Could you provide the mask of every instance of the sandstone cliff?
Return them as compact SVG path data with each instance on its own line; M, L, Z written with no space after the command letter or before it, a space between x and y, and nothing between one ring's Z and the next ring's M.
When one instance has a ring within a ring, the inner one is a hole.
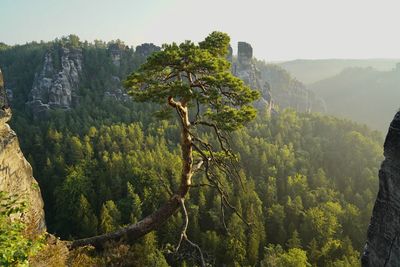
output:
M0 191L6 192L11 195L18 195L27 201L28 207L25 213L21 214L22 219L29 223L31 228L39 232L46 231L43 206L43 202L38 184L32 175L32 168L25 158L20 149L19 143L15 132L11 129L7 123L11 117L11 111L6 100L2 73L0 72L0 100L1 104L0 115Z
M367 235L367 241L362 258L362 266L400 266L400 174L400 112L398 112L391 123L389 129L384 145L384 154L385 158L381 166L379 173L379 190L373 211Z
M36 74L32 89L30 93L30 100L28 103L36 114L47 110L52 107L57 108L69 109L73 103L74 97L76 97L80 78L80 74L82 70L82 53L81 49L77 49L62 47L58 53L50 51L45 55L43 66L40 72Z

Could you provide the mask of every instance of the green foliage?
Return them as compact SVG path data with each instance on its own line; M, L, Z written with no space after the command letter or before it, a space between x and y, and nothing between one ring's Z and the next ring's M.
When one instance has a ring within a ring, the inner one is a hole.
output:
M15 196L10 196L0 190L0 266L28 266L28 258L38 252L42 246L43 243L40 237L29 237L25 231L28 226L19 218L21 213L26 209L26 205Z
M287 251L284 251L280 245L271 245L265 249L265 258L261 262L260 266L265 267L273 266L280 267L306 267L311 266L307 258L306 251L298 248L291 248Z
M221 200L211 187L192 188L188 200L189 222L188 237L202 247L208 263L217 266L229 265L250 266L292 266L309 266L355 266L365 239L365 235L376 194L378 169L382 158L382 138L380 134L346 120L313 114L302 114L289 110L281 110L278 114L271 116L265 112L259 112L257 119L231 135L233 151L237 151L241 164L238 168L243 181L243 190L238 183L231 183L223 172L218 172L217 176L230 196L230 200L253 226L248 227L229 210L225 211L225 222L231 234L227 235L221 217ZM150 115L160 106L130 101L121 101L103 97L113 74L123 79L142 62L132 49L124 49L122 60L125 67L118 69L112 63L106 43L98 41L94 44L80 43L85 67L82 76L79 105L67 112L56 110L50 112L46 118L34 118L25 108L26 98L31 87L35 70L40 69L41 60L47 48L54 49L55 43L32 44L0 49L0 63L6 80L14 89L12 126L18 134L22 149L32 165L46 204L46 220L49 231L63 238L73 239L96 234L134 222L153 212L170 196L166 188L177 189L181 167L179 144L179 123L175 120L164 121ZM248 95L240 82L225 72L229 65L223 58L223 49L213 51L213 47L224 48L226 41L224 36L216 33L203 43L172 44L152 56L139 73L150 72L164 75L173 71L162 64L186 54L192 65L176 60L177 66L191 71L204 67L211 75L200 76L211 85L210 96L214 102L208 102L202 93L189 94L184 79L180 82L172 80L160 87L150 84L147 91L134 93L138 100L152 100L164 104L168 96L179 98L188 97L192 100L191 114L196 115L196 98L205 106L210 106L209 118L231 130L251 114L230 114L245 111L246 104L240 110L216 94L219 83L228 82L237 96L238 105L253 99L252 92ZM184 248L179 255L168 255L163 249L169 244L175 244L183 218L176 214L161 228L132 247L117 247L101 259L116 264L128 259L140 266L151 266L155 261L173 266L183 266L183 257L188 267L194 265L196 261L190 257L192 251ZM199 137L215 144L210 132L199 130ZM128 83L137 78L144 82L151 78L142 75L128 77ZM207 181L201 172L193 178L200 184ZM200 111L204 114L209 111L205 108Z
M119 244L110 243L107 248L103 252L98 254L96 258L98 264L95 266L133 266L166 267L170 266L167 262L161 251L158 248L156 236L153 231L145 236L138 242L130 246L129 245Z
M112 200L109 200L104 203L102 207L100 217L101 215L101 220L100 225L102 232L102 233L106 233L111 232L116 230L120 224L121 218L121 214L118 209L117 207Z
M256 91L252 90L230 72L230 64L225 57L227 53L230 39L225 33L214 32L198 45L189 41L179 44L164 45L161 51L153 53L139 69L126 78L125 86L130 89L130 93L138 102L150 101L161 104L165 104L169 98L177 99L186 105L202 105L197 109L204 114L196 114L196 117L203 116L217 125L220 129L231 130L239 128L246 122L255 118L255 109L249 104L257 99L260 94Z

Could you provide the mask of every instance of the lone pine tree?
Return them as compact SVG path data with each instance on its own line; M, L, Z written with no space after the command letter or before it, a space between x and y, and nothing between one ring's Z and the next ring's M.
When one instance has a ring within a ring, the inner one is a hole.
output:
M110 233L84 239L76 240L71 243L71 248L87 245L102 247L106 241L125 239L128 243L133 241L155 229L161 225L181 207L185 215L186 220L178 247L183 240L190 242L186 237L187 217L184 200L193 184L192 177L198 171L203 171L210 186L214 187L221 196L221 205L236 210L230 203L222 185L210 170L216 166L228 175L237 176L234 166L230 164L235 157L229 146L226 133L240 128L245 123L255 118L256 112L251 103L259 97L259 93L246 86L243 81L231 74L230 64L226 59L230 39L228 35L220 32L213 32L203 41L198 44L189 41L179 44L164 44L161 51L153 53L141 67L127 78L125 85L135 101L156 103L164 106L163 112L176 111L181 127L181 151L182 167L179 187L165 204L152 214L134 224ZM216 139L213 144L200 138L199 132L209 130Z

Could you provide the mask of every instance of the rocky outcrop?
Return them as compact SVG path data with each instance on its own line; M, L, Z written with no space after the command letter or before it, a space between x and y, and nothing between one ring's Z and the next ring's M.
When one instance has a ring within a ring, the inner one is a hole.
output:
M45 231L45 225L43 203L39 187L32 174L32 168L25 158L20 149L19 143L15 132L11 129L7 123L11 117L11 111L4 96L5 92L2 75L0 70L0 99L2 107L0 110L0 191L3 191L10 195L17 195L26 201L28 208L21 216L29 225L32 230L40 232Z
M111 76L108 86L104 94L105 99L106 98L124 102L133 100L129 95L128 95L123 87L120 77L116 76ZM121 60L124 60L123 56L124 57L130 48L123 43L119 41L109 44L108 48L109 54L113 63L117 68L121 67ZM144 62L148 56L149 56L153 53L161 50L161 48L151 43L144 43L144 44L137 46L135 50L135 55L138 59L139 62Z
M126 90L122 87L122 83L119 77L115 76L112 76L111 79L109 88L106 90L105 95L104 93L105 98L116 100L124 102L129 101L133 100L132 99L126 92Z
M256 108L261 108L267 105L272 111L273 107L273 103L272 98L270 92L270 85L266 82L261 79L260 72L256 67L253 61L253 50L250 44L243 42L238 42L238 50L237 61L233 63L233 74L241 79L248 85L253 89L259 90L261 94L261 98L255 103ZM231 58L233 56L228 56ZM228 51L231 52L231 49Z
M117 67L120 67L121 63L121 58L123 57L123 53L130 49L129 48L129 47L124 44L123 42L117 41L118 42L110 43L108 46L108 52L114 65Z
M259 72L254 64L252 64L252 59L253 51L251 45L247 43L243 42L238 42L238 54L237 58L238 58L237 62L233 64L234 68L234 75L238 77L244 81L248 85L253 88L260 89L260 79Z
M135 52L136 56L137 56L141 57L146 58L153 53L161 50L161 48L157 46L152 43L145 43L136 47Z
M238 60L240 65L245 66L249 66L252 64L253 52L251 45L245 42L238 42Z
M41 71L35 75L32 89L30 93L30 100L27 104L31 107L35 114L43 112L51 108L56 108L69 109L77 99L77 92L80 78L80 74L82 70L82 50L75 48L71 48L61 47L59 53L52 51L47 52L45 56L43 66ZM60 61L59 66L58 67L55 61Z
M400 266L400 112L398 112L391 123L389 129L384 145L384 154L385 158L381 166L379 173L379 190L367 234L367 240L362 259L362 266L368 267L377 266Z
M253 50L250 44L243 42L238 42L238 48L237 61L233 61L233 73L251 87L251 88L260 90L261 95L261 99L256 103L256 107L261 107L267 105L273 110L277 105L281 108L292 108L301 112L326 112L325 102L320 98L316 97L314 93L306 88L302 83L290 77L290 75L282 69L277 69L280 67L265 67L261 70L257 68L256 62L253 58Z

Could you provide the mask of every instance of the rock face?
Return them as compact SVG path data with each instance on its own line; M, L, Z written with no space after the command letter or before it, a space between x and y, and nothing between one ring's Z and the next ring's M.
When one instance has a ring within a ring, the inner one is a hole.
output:
M320 98L316 97L314 93L306 88L302 83L290 77L288 73L278 67L273 68L273 67L264 68L260 71L257 67L254 59L253 58L253 50L250 44L243 42L238 42L238 48L237 61L232 61L233 65L232 70L234 75L240 78L252 88L260 90L261 95L261 99L256 103L256 107L261 107L267 105L272 110L278 106L281 108L289 108L289 107L301 112L326 112L325 102ZM232 58L229 54L227 58Z
M35 114L46 111L51 108L57 108L70 109L76 98L80 74L82 70L82 51L79 49L71 49L64 47L60 49L59 67L54 61L59 55L56 53L49 52L45 55L43 67L41 71L35 75L32 89L30 93L30 100L28 104L33 110Z
M233 62L233 74L241 79L248 85L253 89L258 89L261 94L261 98L255 104L256 108L261 108L267 105L272 111L273 107L273 103L270 90L270 85L266 82L261 79L260 71L256 67L253 63L253 50L250 44L243 42L238 42L238 49L237 62ZM228 58L232 59L232 56L230 54L232 50L230 48L229 51Z
M30 226L34 231L41 232L46 230L44 215L43 202L38 184L32 175L32 168L25 158L20 149L19 143L15 132L11 129L7 123L11 117L11 111L7 104L4 105L4 98L0 97L0 101L2 101L3 106L0 110L0 190L12 195L14 194L19 196L25 200L28 205L27 211L20 215ZM4 96L5 92L2 75L0 70L0 96Z
M260 77L259 72L254 64L252 64L252 59L253 51L251 45L247 43L243 42L238 42L238 61L233 64L234 71L234 75L240 78L247 84L251 87L259 89L260 87Z
M2 112L4 112L9 109L7 98L7 94L5 88L2 73L0 69L0 107Z
M384 145L384 154L385 158L381 166L379 173L379 190L367 234L367 240L362 258L362 266L400 266L400 112L398 112L391 123L389 129Z
M249 44L245 42L238 42L238 60L240 64L244 66L248 66L252 64L251 63L253 55L253 50L250 44Z

